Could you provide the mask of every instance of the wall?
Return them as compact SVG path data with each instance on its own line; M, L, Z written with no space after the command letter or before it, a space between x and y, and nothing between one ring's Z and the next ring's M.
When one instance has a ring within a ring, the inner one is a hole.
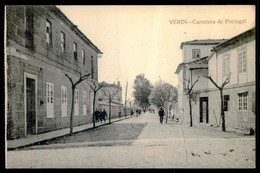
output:
M200 49L200 56L201 54L200 58L202 58L210 55L212 48L216 45L183 45L183 50L184 54L183 52L184 57L183 58L183 62L185 62L185 63L193 61L198 59L199 58L194 59L193 57L192 59L192 49Z
M238 84L238 52L242 47L246 47L247 51L247 82L250 82L255 81L255 41L250 41L252 42L247 43L224 52L218 53L217 52L217 56L213 56L209 61L209 67L211 74L217 74L217 76L215 75L212 76L215 81L217 77L217 84L220 85L224 82L224 80L222 76L222 59L224 55L229 54L230 56L230 70L231 74L230 83L227 85L231 85ZM211 84L209 84L209 87L211 88L214 86ZM217 65L216 64L215 65L217 59ZM216 65L217 66L217 70L216 67Z
M27 40L25 32L25 10L24 6L7 6L7 46L10 54L7 56L8 92L8 118L12 123L11 134L12 138L16 138L23 137L25 133L24 96L24 72L36 75L37 77L37 107L38 133L41 133L70 126L69 125L69 117L71 106L71 86L70 82L65 76L66 73L72 78L74 82L79 78L79 73L84 74L88 71L90 71L90 56L94 56L95 62L96 75L95 79L97 79L97 52L78 37L74 31L63 21L57 16L50 12L48 6L39 6L35 7L34 20L34 49L32 50L25 47L26 41ZM84 81L76 87L79 91L79 116L75 116L74 121L75 126L86 123L91 121L90 106L91 108L89 97L91 91L86 81ZM54 118L47 118L46 103L46 82L50 82L54 84ZM66 86L68 99L67 113L67 117L61 117L61 86ZM45 31L46 17L52 24L52 37L53 45L46 45ZM61 29L66 35L66 52L61 54L60 47L60 33ZM87 92L87 116L82 116L82 94L83 90ZM78 61L74 60L72 52L73 41L78 42ZM81 49L85 48L86 60L86 66L82 66ZM22 58L26 56L26 60Z

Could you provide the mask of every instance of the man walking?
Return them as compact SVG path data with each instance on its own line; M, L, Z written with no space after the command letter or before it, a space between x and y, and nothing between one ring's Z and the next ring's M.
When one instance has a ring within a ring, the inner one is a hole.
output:
M163 109L161 108L163 107L161 107L158 113L160 117L160 121L161 125L163 122L163 118L164 114L165 114Z
M105 109L103 109L102 114L102 118L104 121L105 124L106 120L107 113ZM102 120L101 121L102 123Z
M95 117L95 121L98 122L99 122L99 116L100 112L96 109L96 111L94 113Z

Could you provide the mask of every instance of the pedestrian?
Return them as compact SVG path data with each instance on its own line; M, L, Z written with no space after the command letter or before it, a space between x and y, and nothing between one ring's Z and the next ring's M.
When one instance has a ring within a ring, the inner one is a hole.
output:
M160 117L160 123L163 124L163 117L165 113L164 112L163 108L161 107L158 113Z
M138 118L139 111L140 110L136 109L136 115Z
M132 109L131 112L131 117L132 117L134 113Z
M102 119L103 119L105 123L106 121L107 113L105 109L103 109L102 115Z
M121 111L119 111L118 114L119 119L121 119Z
M104 118L102 118L103 112L102 114L102 109L100 109L99 112L98 117L101 123L102 123L102 119Z
M99 116L100 112L96 109L95 113L94 111L95 118L95 122L99 122Z
M140 108L138 112L139 116L141 115L141 111Z

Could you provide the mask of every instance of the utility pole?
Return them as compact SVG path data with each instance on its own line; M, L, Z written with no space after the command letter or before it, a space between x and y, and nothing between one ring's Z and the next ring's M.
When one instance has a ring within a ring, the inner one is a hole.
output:
M128 82L127 82L126 86L125 99L125 117L126 115L126 108L127 98L127 94Z

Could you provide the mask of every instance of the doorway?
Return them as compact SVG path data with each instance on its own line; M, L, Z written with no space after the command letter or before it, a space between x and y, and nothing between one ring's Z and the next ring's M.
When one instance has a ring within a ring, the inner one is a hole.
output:
M208 111L208 97L200 97L200 123L207 123L209 122Z
M36 95L37 97L37 88L36 83L37 85L37 80L35 75L25 73L25 78L24 76L25 84L25 88L24 86L25 94L25 135L32 134L37 134L37 117L36 113L37 109L36 105L37 101Z

